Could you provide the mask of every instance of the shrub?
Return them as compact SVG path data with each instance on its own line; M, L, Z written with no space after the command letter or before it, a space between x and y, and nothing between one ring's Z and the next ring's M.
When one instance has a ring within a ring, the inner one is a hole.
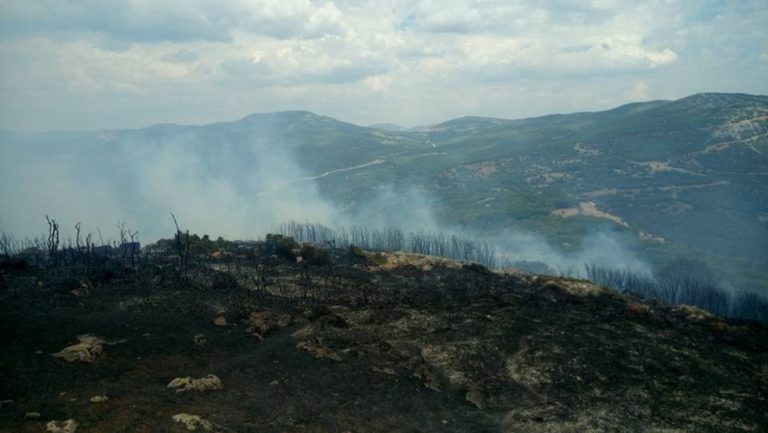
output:
M327 251L313 246L309 244L303 244L300 249L299 254L302 258L308 265L319 266L324 266L330 263L331 259L330 255Z
M264 247L266 254L274 255L289 260L296 260L296 254L299 244L291 237L279 234L267 234L265 238Z

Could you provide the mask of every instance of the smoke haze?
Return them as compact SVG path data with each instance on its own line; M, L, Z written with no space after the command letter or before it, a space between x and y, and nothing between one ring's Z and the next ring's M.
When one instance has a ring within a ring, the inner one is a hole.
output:
M40 236L46 228L45 214L59 221L63 237L73 236L73 225L81 221L84 233L103 232L105 238L116 238L116 222L123 221L138 233L143 244L171 235L175 231L169 212L176 215L182 227L195 233L231 239L255 239L275 230L286 221L309 221L337 229L353 226L376 228L396 228L404 232L448 233L489 244L509 262L526 260L546 263L558 272L580 273L584 263L599 263L613 267L648 273L651 268L633 252L626 248L615 233L596 233L585 237L577 250L565 253L550 245L543 237L508 226L490 236L471 227L458 227L439 223L441 215L435 215L436 198L427 191L402 182L376 186L362 202L341 202L334 196L322 193L315 173L304 170L297 161L299 148L283 140L279 128L261 126L259 137L241 140L210 141L198 128L159 126L137 131L106 132L101 134L73 133L8 136L3 142L3 158L0 162L0 228L20 238ZM339 175L331 171L326 177Z

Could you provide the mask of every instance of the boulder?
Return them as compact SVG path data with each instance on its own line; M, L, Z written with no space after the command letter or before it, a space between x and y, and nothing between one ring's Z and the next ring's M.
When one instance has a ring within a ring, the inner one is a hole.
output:
M59 352L52 354L52 356L63 359L68 362L85 362L90 363L103 353L103 348L104 340L91 334L85 334L77 337L79 343L65 348Z
M208 341L206 336L203 334L198 334L193 337L194 344L198 347L202 347L206 346Z
M260 312L252 312L249 317L247 331L254 334L259 337L262 338L268 334L277 324L278 318L276 314L266 311Z
M342 360L341 356L337 353L331 349L322 345L315 341L311 340L304 340L306 341L299 342L296 347L299 349L305 350L309 352L317 358L322 359L327 359L332 360L337 362L341 362Z
M215 375L212 374L202 378L198 378L186 377L173 379L167 386L167 388L176 388L176 393L191 391L198 391L219 390L224 389L221 380Z
M46 428L46 432L53 433L75 433L80 424L74 419L69 419L63 421L53 420L47 423Z
M199 430L204 431L213 431L213 424L197 415L190 414L186 413L178 413L180 414L173 415L172 419L177 423L183 424L188 431L195 431Z

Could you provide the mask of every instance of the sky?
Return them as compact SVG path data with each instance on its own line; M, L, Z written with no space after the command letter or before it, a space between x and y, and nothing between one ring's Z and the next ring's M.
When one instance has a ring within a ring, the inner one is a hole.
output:
M539 1L459 0L391 1L222 0L3 0L0 4L0 128L21 131L137 128L158 123L202 124L236 119L252 113L304 109L361 125L389 122L407 126L430 124L469 115L517 118L556 113L607 109L632 101L679 98L698 92L768 93L768 1L652 0L543 0Z

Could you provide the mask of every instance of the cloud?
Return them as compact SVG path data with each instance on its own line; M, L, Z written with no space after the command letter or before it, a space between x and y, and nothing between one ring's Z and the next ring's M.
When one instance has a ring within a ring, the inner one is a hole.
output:
M252 44L255 48L247 57L228 60L222 63L221 68L233 78L239 80L248 80L273 85L294 85L318 83L328 84L353 83L374 75L380 75L389 71L393 62L380 53L374 52L360 39L353 36L343 37L330 37L314 40L295 40L289 43L261 40Z
M345 33L341 11L331 2L318 3L307 0L268 0L254 1L238 0L223 2L212 0L194 0L181 2L168 0L144 0L122 1L82 0L75 2L64 0L45 0L33 2L21 0L8 0L0 4L0 34L5 38L23 38L35 35L75 34L69 37L89 39L105 45L142 43L207 41L212 42L232 42L234 32L240 31L282 38L298 37L311 38Z
M23 37L28 35L51 34L66 32L85 34L92 33L108 36L117 40L133 42L186 41L202 40L215 41L227 41L231 39L229 34L232 24L231 17L221 8L217 7L218 2L207 1L182 2L141 0L127 2L117 1L83 0L76 2L61 0L47 0L32 2L20 0L9 0L3 2L0 8L0 26L5 37Z
M291 0L287 1L277 0L270 0L241 5L242 17L241 23L243 30L251 33L269 36L281 39L296 37L309 39L332 35L342 35L346 32L342 12L331 2L316 3L306 0Z
M637 101L644 101L650 99L650 88L645 82L639 82L632 85L632 87L625 92L625 95L628 100Z
M402 28L434 33L519 35L544 33L566 29L571 32L580 30L586 33L610 23L620 17L622 12L637 9L637 3L622 1L615 2L558 0L535 1L471 0L428 0L418 2L409 10L409 14L399 24Z
M185 49L181 49L171 53L166 54L161 57L161 60L171 63L186 63L193 62L199 59L199 56L193 51Z
M388 121L404 124L425 124L467 114L519 117L572 109L595 110L630 102L628 88L641 81L653 89L653 97L670 99L702 91L737 91L747 93L768 93L768 64L764 59L768 36L763 24L768 18L768 7L759 2L710 3L691 0L647 2L589 0L505 1L500 0L350 1L270 0L196 1L136 0L122 2L45 0L34 2L11 0L0 3L0 85L5 102L0 104L0 129L117 128L160 122L210 122L240 117L255 111L306 109L364 124Z

